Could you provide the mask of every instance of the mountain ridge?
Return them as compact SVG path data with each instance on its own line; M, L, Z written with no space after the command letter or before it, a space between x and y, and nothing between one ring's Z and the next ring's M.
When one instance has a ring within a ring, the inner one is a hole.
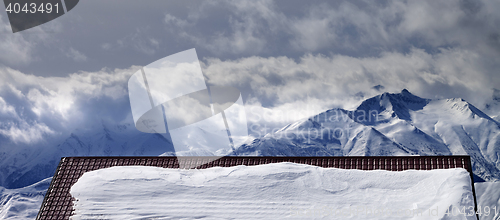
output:
M399 93L384 93L365 100L354 110L346 110L338 108L328 110L317 115L287 125L276 132L254 140L241 146L233 151L230 155L260 155L273 156L272 154L283 156L362 156L433 155L449 155L466 154L471 156L474 173L483 179L490 181L500 181L500 123L493 119L470 103L460 98L444 99L429 99L421 98L404 89ZM325 142L323 138L325 130L344 134Z
M383 93L365 100L353 110L334 108L313 116L288 124L274 133L267 134L263 137L250 139L242 145L228 152L222 152L223 155L288 156L354 156L364 155L368 156L413 155L449 155L468 154L472 157L474 174L488 181L500 181L500 123L461 98L447 99L431 99L421 98L404 89L399 93ZM94 127L76 129L67 137L52 145L47 145L34 148L3 148L0 155L3 159L0 163L0 185L9 188L16 188L26 186L52 176L61 157L66 156L157 156L190 155L205 156L221 155L221 152L209 152L195 149L191 152L175 152L171 141L160 134L150 134L138 132L132 124L110 124L100 120Z

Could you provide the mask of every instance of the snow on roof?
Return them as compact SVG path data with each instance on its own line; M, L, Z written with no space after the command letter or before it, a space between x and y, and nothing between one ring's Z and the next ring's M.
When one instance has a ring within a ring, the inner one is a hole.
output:
M74 199L70 193L70 189L79 179L84 173L95 170L117 166L147 166L169 168L180 168L195 167L198 169L203 169L213 167L230 167L240 165L253 165L286 162L291 162L299 164L307 164L327 168L400 171L407 170L425 170L459 168L463 168L469 171L470 183L472 179L471 165L469 156L423 156L379 157L374 157L224 157L220 158L206 157L70 157L62 158L47 192L37 217L37 219L69 219L75 212L73 205ZM474 195L474 187L472 191Z
M458 216L457 210L474 206L474 202L469 173L463 168L435 170L411 170L399 172L380 170L369 171L328 168L285 162L252 166L216 167L205 169L189 170L139 166L115 167L98 170L85 173L72 187L70 193L76 198L73 219L256 219L443 219L447 209L455 209L455 219L475 219L475 215L469 216Z

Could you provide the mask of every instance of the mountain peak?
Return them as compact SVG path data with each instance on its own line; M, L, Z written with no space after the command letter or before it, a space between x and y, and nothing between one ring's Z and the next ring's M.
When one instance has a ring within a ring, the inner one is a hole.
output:
M414 99L418 99L419 101L424 100L426 100L422 98L413 94L408 90L405 88L399 93L395 93L385 92L378 96L382 99L383 99L386 97L391 97L395 99L399 99L404 98L409 99L407 98Z
M390 93L386 92L382 94L368 99L364 101L357 107L356 111L366 112L373 111L378 111L379 115L384 112L389 113L390 117L396 116L401 119L411 121L409 110L413 111L420 110L430 102L430 99L424 99L410 93L407 89L403 89L400 93Z
M450 104L449 108L454 109L469 115L472 117L475 115L485 119L495 121L494 119L493 119L485 113L477 108L473 105L462 98L451 98L445 100Z

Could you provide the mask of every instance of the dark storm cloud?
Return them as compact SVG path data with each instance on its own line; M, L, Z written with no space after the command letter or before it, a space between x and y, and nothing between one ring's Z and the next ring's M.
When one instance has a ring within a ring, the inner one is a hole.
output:
M149 0L145 1L125 0L85 0L69 13L40 27L14 34L8 32L5 11L2 15L3 35L7 40L0 47L5 52L0 57L1 63L28 73L38 75L57 75L61 76L80 71L95 71L105 68L127 68L133 65L144 65L165 56L191 48L196 47L200 57L213 57L221 59L234 59L252 56L272 57L285 56L297 59L307 53L331 55L338 54L359 57L377 56L384 51L408 52L413 47L425 49L428 53L439 53L440 48L458 47L476 51L481 55L498 56L500 49L499 17L496 12L500 7L495 1L317 1L176 1ZM490 60L491 65L498 60Z

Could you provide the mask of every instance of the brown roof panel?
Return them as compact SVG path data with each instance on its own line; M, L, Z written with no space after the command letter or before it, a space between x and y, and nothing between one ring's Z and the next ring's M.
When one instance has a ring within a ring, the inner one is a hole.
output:
M473 183L470 156L397 156L389 157L381 156L331 157L262 157L258 156L252 157L236 157L231 157L116 157L65 157L61 159L37 216L36 220L57 219L69 219L73 212L73 199L70 193L71 186L76 183L81 176L86 172L114 166L151 166L169 168L176 168L195 167L195 169L202 169L219 166L224 167L243 165L249 166L263 164L285 162L290 162L302 164L306 164L328 168L371 170L403 171L412 169L417 170L424 170L458 168L464 168L470 173L471 181ZM472 190L475 198L474 185L472 184Z

